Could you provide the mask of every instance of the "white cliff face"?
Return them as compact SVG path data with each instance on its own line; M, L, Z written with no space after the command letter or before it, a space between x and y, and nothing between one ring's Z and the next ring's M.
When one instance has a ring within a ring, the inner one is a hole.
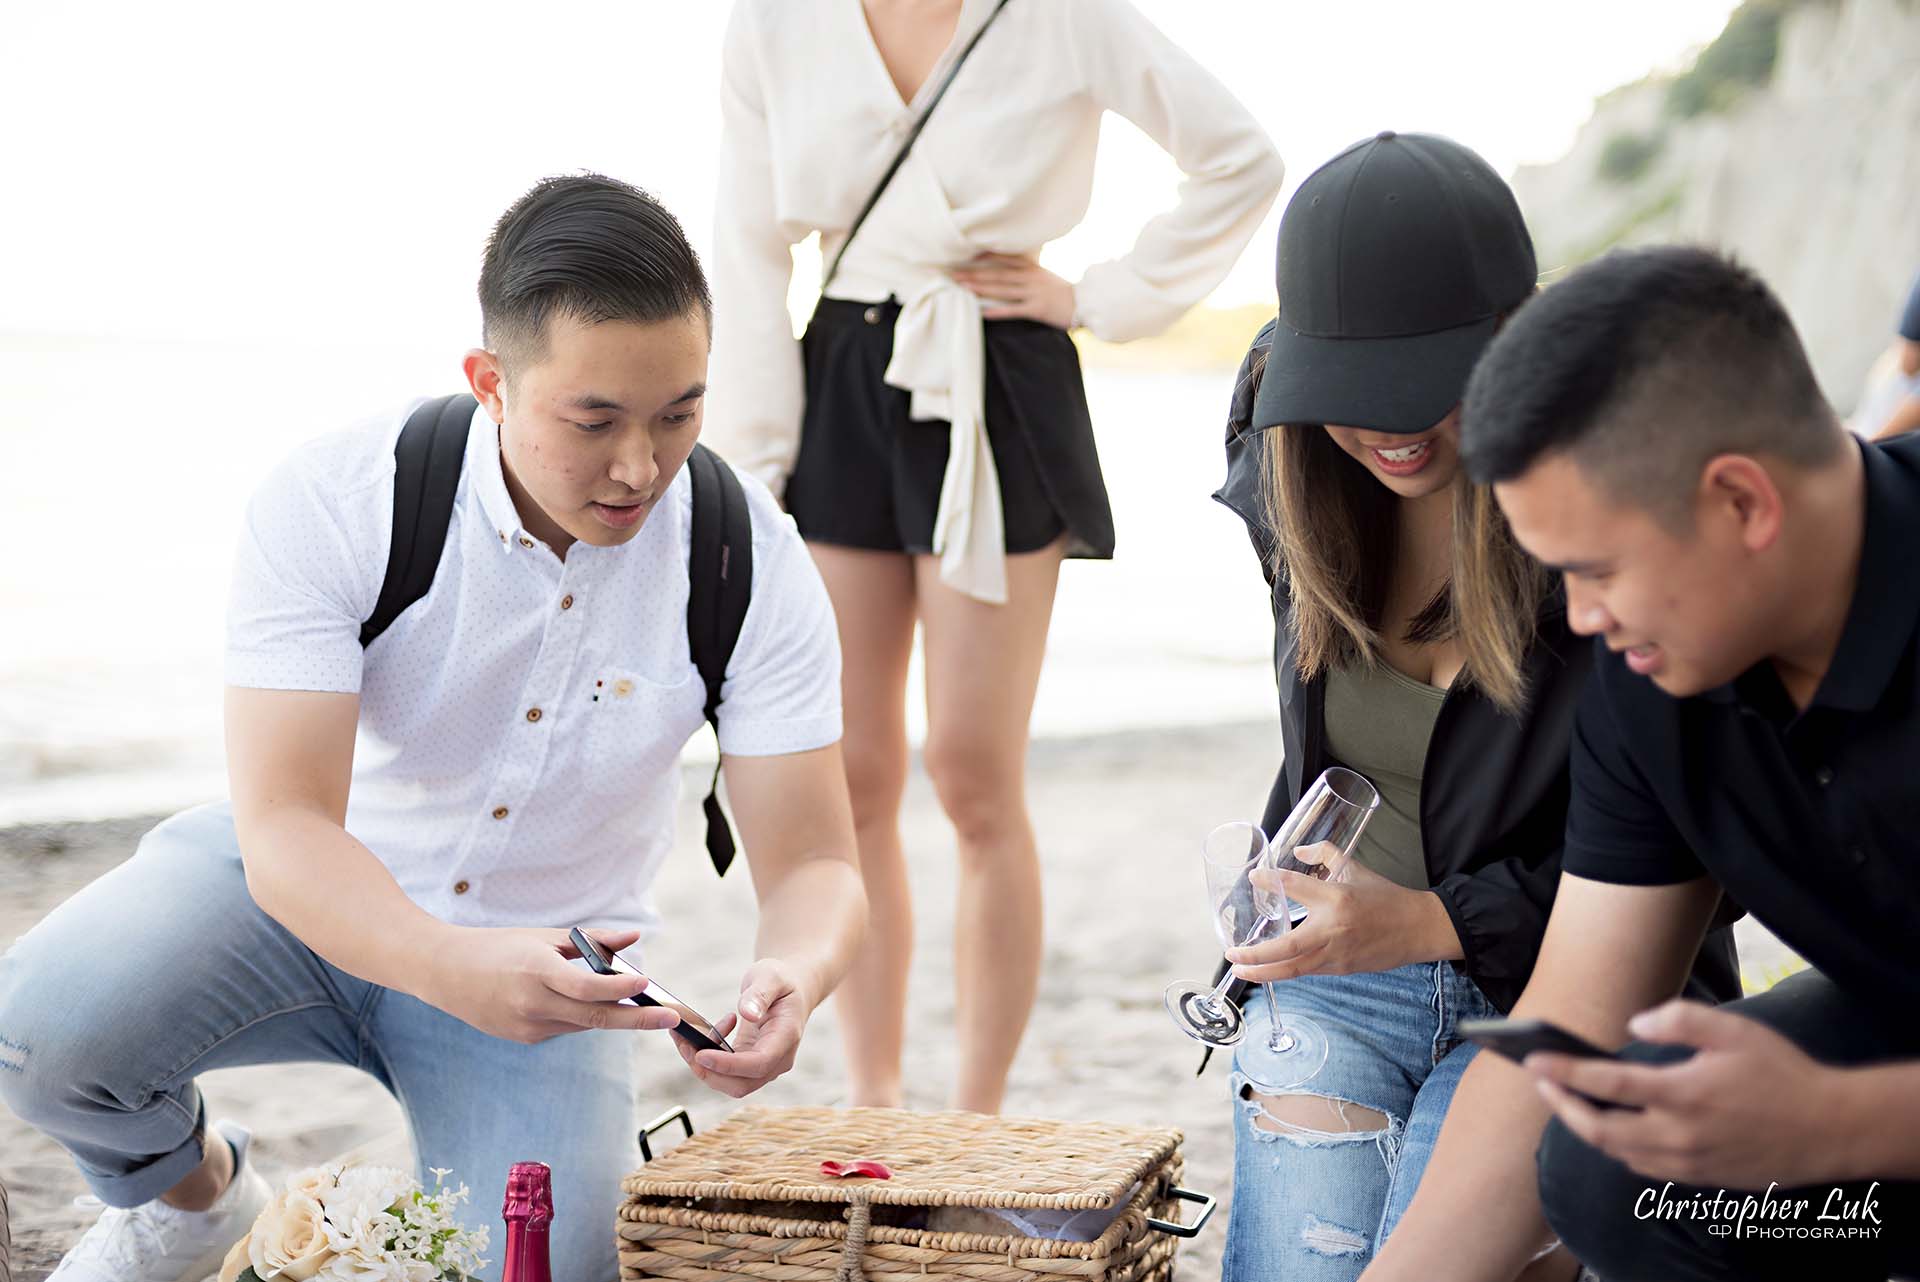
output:
M1835 0L1796 8L1784 20L1772 80L1725 111L1678 121L1662 118L1665 84L1651 81L1625 87L1600 100L1568 156L1550 165L1520 169L1513 184L1533 231L1545 280L1615 245L1687 241L1727 249L1761 274L1786 301L1829 395L1843 412L1851 407L1868 367L1891 338L1901 305L1920 265L1920 0ZM1664 134L1659 151L1631 181L1609 183L1598 170L1610 138L1648 134Z

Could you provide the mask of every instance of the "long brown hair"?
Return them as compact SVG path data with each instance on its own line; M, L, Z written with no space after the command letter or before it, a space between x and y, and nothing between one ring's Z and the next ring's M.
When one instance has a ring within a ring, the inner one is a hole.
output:
M1274 570L1288 579L1297 668L1302 679L1315 680L1333 669L1379 663L1380 631L1400 520L1400 500L1317 426L1276 426L1265 433L1263 503L1274 536ZM1518 714L1528 698L1523 666L1551 580L1518 544L1489 487L1471 484L1462 469L1454 481L1452 499L1452 565L1448 582L1411 622L1405 639L1416 644L1455 640L1464 654L1463 675L1505 711ZM1265 366L1263 358L1253 372L1256 386Z

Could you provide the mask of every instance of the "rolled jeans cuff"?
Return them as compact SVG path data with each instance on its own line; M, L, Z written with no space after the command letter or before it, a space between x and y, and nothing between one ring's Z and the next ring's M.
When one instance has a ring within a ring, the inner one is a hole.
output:
M118 1173L99 1172L76 1158L76 1165L94 1196L109 1207L130 1208L153 1201L196 1171L204 1157L208 1129L205 1102L196 1090L196 1120L190 1133L178 1147L145 1163L134 1170Z

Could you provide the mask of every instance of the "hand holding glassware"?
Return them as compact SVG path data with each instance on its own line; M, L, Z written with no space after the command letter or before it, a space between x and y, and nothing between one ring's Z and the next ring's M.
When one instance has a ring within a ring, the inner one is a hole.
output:
M1379 791L1365 777L1343 767L1332 767L1322 772L1288 815L1262 864L1268 874L1259 880L1278 882L1275 871L1297 871L1320 880L1339 879L1366 825L1380 803ZM1318 1026L1304 1017L1282 1015L1273 983L1263 984L1270 1014L1269 1057L1299 1075L1291 1081L1262 1083L1278 1089L1297 1084L1316 1072L1327 1056L1326 1038ZM1304 906L1292 903L1276 884L1271 892L1256 884L1261 910L1285 918L1289 929L1307 915ZM1314 860L1302 860L1298 853L1311 848Z
M1359 835L1380 799L1370 783L1354 772L1335 767L1321 774L1280 828L1280 840L1269 843L1257 825L1240 822L1223 825L1210 834L1201 847L1214 926L1224 948L1247 947L1287 932L1303 914L1271 876L1253 877L1255 871L1295 870L1324 878L1350 855ZM1282 1014L1272 985L1266 985L1271 1019L1268 1053L1262 1060L1263 1085L1279 1090L1309 1080L1325 1062L1328 1047L1323 1031L1308 1018ZM1176 1025L1190 1036L1216 1048L1237 1044L1245 1034L1245 1014L1225 995L1235 979L1229 969L1213 987L1181 982L1166 989L1165 1004ZM1324 863L1303 862L1293 855L1298 848L1328 842Z
M1380 803L1378 791L1364 776L1340 766L1323 771L1300 799L1271 841L1270 869L1298 872L1322 881L1338 880L1363 830ZM1294 903L1288 908L1292 924L1298 924L1306 914L1305 906ZM1318 846L1325 848L1312 852L1317 858L1303 861L1297 852Z

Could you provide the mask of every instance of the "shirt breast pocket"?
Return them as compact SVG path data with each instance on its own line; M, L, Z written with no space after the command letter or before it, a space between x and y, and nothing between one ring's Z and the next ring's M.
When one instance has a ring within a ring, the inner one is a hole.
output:
M676 769L680 751L701 722L705 687L689 672L680 682L666 686L631 671L616 671L595 679L588 705L581 783L585 791L598 795L638 798L665 775Z

